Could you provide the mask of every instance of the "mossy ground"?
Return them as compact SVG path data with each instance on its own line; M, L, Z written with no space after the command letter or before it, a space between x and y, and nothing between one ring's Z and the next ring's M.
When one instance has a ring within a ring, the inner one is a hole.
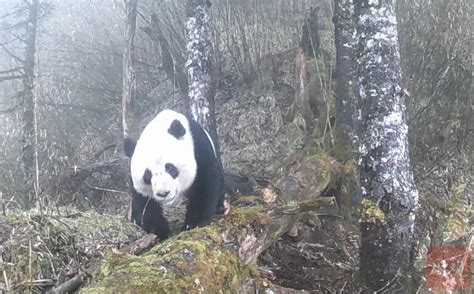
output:
M228 222L231 218L238 228L239 220L244 221L249 214L253 214L260 208L256 207L233 209L229 217L220 220L206 227L194 229L190 231L181 233L157 245L143 255L138 256L117 252L109 252L103 265L96 275L92 285L82 290L83 293L131 292L138 293L193 293L201 292L208 293L225 293L237 288L244 280L254 275L257 271L251 266L245 265L236 253L235 249L222 246L223 240L223 235L219 228L226 226L220 226L216 223Z

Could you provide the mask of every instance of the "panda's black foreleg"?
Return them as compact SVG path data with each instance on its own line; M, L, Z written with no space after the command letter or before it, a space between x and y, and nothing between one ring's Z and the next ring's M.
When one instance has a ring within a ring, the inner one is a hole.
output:
M219 170L214 169L215 173L200 178L196 185L193 185L190 195L185 222L184 229L191 229L198 226L201 227L206 226L216 215L218 206L222 200L223 194L223 177Z
M132 219L135 223L141 227L148 233L153 233L157 235L160 240L167 239L170 233L170 229L167 220L163 217L162 210L161 206L154 200L143 196L132 189Z
M206 194L205 203L202 207L198 221L197 226L201 227L207 225L216 216L218 208L222 201L223 195L223 187L224 183L222 174L216 172L213 176L209 178L209 183L208 188L204 195Z
M200 213L198 212L202 210L202 201L200 201L199 197L196 197L201 194L200 193L196 187L192 187L192 189L187 207L186 215L184 224L182 228L183 231L191 229L197 226L199 221Z

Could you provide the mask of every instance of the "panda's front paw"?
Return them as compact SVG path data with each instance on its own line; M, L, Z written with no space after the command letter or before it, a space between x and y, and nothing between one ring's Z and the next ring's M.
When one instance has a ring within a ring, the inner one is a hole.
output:
M199 227L204 227L210 224L212 219L206 219L208 220L204 220L198 223L200 224L196 225Z
M203 221L202 221L197 224L185 224L181 229L181 231L185 231L190 230L197 227L204 227L208 225L211 221L212 220L205 220Z
M187 231L192 229L198 226L191 224L186 224L182 226L181 231Z

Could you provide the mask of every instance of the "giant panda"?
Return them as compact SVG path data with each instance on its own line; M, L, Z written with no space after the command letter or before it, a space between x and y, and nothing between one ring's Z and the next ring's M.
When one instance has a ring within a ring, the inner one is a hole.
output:
M222 169L217 159L215 147L209 134L191 118L175 111L167 109L162 111L145 127L137 141L130 138L124 138L124 149L126 154L130 159L130 183L132 199L132 220L147 232L156 234L161 240L166 239L172 232L207 225L216 214L218 207L222 202L224 182Z

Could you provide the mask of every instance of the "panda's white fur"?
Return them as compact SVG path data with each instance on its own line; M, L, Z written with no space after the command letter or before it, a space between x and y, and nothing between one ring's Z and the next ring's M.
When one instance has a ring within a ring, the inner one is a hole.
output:
M192 184L196 176L197 165L194 156L194 148L192 134L187 118L183 115L177 112L170 110L163 110L146 126L137 142L134 153L131 159L131 175L134 187L137 192L145 196L151 197L165 205L172 205ZM174 120L178 120L187 132L179 139L168 133L169 126ZM175 180L165 169L166 163L172 163L180 171L178 176ZM143 177L146 168L152 172L151 185L144 184ZM166 197L161 197L160 194L170 192Z
M149 233L155 233L162 240L167 238L171 232L207 225L217 213L218 206L222 203L224 179L223 172L219 162L214 144L208 133L192 118L171 110L163 110L146 126L137 142L131 138L124 138L124 151L131 160L130 164L131 176L132 216L133 221Z

